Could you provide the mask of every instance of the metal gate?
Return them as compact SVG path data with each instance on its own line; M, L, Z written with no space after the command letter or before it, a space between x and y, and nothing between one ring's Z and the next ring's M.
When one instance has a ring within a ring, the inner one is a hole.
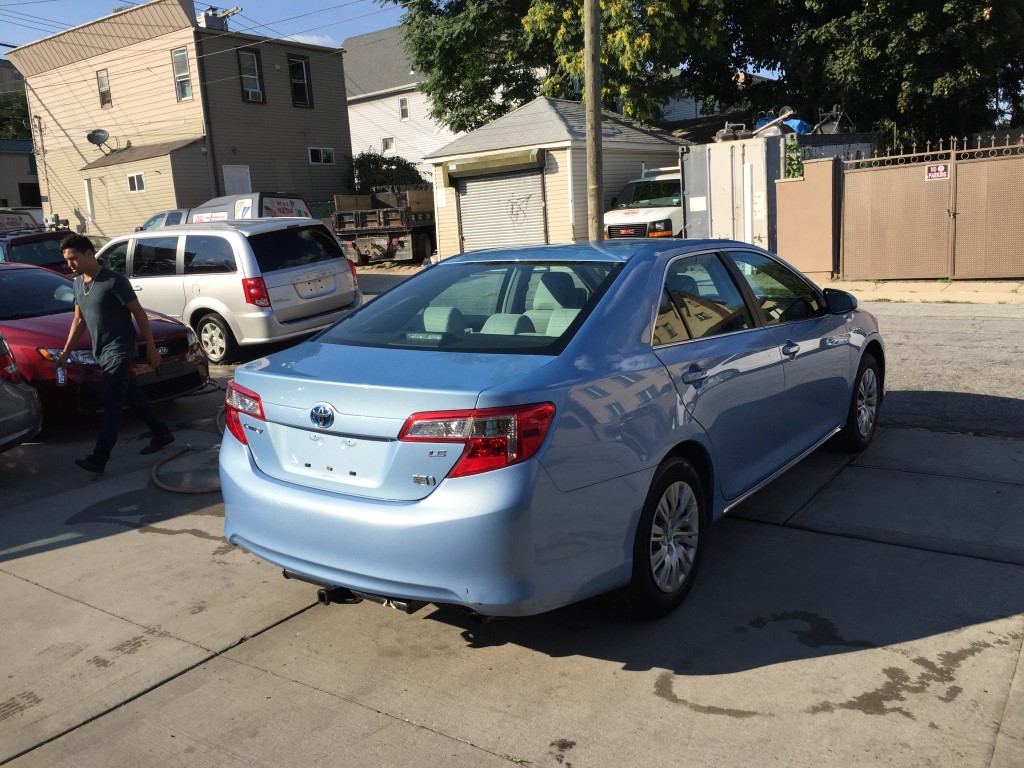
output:
M547 242L542 174L540 169L456 179L457 185L463 252L489 247L542 244Z
M967 147L967 140L953 139L951 149L925 147L926 151L844 162L841 272L847 279L897 279L976 278L999 279L1024 277L1024 253L1019 246L1024 239L1024 143Z

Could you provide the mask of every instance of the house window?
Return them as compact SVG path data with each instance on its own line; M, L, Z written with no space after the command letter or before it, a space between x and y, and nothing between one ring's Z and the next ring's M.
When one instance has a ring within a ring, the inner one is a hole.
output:
M265 103L262 70L260 56L258 51L238 50L238 62L243 102L260 103Z
M112 102L107 69L97 71L96 75L101 107L111 106Z
M381 144L382 148L382 153L393 152L395 148L395 141L394 137L384 137Z
M187 49L183 48L172 51L172 61L176 85L177 101L191 100L192 96L192 88L187 53Z
M130 192L141 192L145 191L145 182L143 173L128 174L128 186Z
M399 107L400 117L402 121L407 121L409 118L409 109L408 98L402 96L399 100Z
M334 153L333 148L309 147L308 150L310 164L334 164Z
M289 55L288 60L293 105L300 107L313 107L309 63L308 58Z

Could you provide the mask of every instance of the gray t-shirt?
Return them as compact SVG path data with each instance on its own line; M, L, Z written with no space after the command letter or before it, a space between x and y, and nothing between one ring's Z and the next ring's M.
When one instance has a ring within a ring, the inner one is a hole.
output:
M124 305L138 298L126 277L107 268L102 268L91 282L85 284L83 276L76 277L73 284L76 303L79 307L91 336L93 353L98 363L105 369L116 367L124 357L134 361L137 354L137 333L132 320L132 314Z

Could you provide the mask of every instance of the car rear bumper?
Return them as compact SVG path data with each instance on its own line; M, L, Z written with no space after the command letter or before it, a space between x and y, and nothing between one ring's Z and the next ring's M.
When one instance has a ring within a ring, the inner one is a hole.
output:
M240 345L252 345L283 341L307 335L323 329L339 320L363 303L363 294L358 288L350 304L328 312L285 322L279 321L271 311L260 311L249 314L238 314L234 316L238 328L232 328Z
M605 530L607 521L601 519L590 532L584 524L592 501L583 494L559 493L537 460L480 475L444 481L426 498L409 503L362 498L284 483L261 473L247 448L226 433L220 452L220 470L227 540L278 566L314 581L381 596L414 601L455 604L483 614L510 616L536 614L612 588L628 580L629 518L627 505L619 532Z

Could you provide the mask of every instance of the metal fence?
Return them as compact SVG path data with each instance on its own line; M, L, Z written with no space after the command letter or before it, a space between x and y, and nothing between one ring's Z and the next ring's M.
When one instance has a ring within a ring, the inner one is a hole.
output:
M916 145L883 155L843 161L843 227L841 271L849 279L980 279L1024 278L1024 148L1024 133L1014 140L1008 133L999 140L993 134L988 142L981 136Z

